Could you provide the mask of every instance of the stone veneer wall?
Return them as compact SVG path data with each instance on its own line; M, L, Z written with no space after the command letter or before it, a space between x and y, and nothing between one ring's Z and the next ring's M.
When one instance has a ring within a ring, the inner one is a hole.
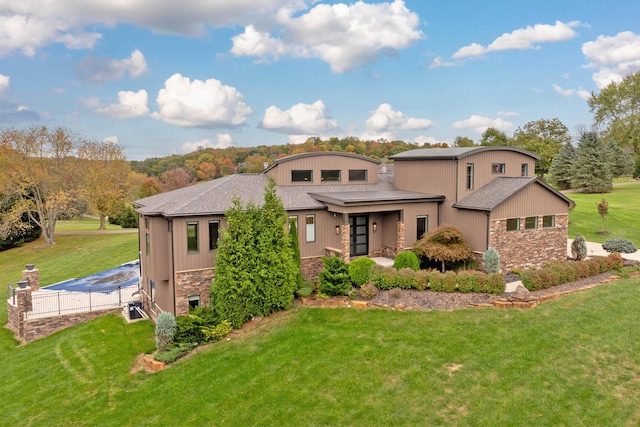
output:
M23 270L22 273L23 280L28 280L28 284L32 291L36 291L40 289L39 272L39 270L34 268L35 269L29 270Z
M548 262L558 260L565 260L567 255L568 221L568 215L555 215L555 227L542 228L542 217L538 218L538 228L528 230L522 229L518 231L506 231L506 219L491 221L491 228L489 245L495 248L500 256L501 267L503 271L509 271L515 268L528 268L536 266L541 266ZM524 227L524 218L521 218L521 226Z
M314 281L318 279L320 272L324 269L324 265L322 262L322 257L310 257L306 258L301 258L301 269L304 280L310 280Z
M198 295L200 298L200 305L205 305L210 306L210 293L214 275L214 267L204 269L175 272L176 295L176 316L189 315L189 304L188 297Z
M75 313L44 318L28 319L23 322L24 329L23 336L19 338L22 342L27 343L34 341L75 325L85 322L110 314L119 314L123 311L121 307L112 307L107 309L90 311L89 312Z

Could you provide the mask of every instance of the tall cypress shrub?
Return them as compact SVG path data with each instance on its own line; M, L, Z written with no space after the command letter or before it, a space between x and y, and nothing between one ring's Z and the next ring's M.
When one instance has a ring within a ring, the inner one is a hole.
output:
M289 234L290 242L293 253L293 257L294 263L296 270L296 289L302 288L304 284L304 280L302 275L301 266L301 257L299 243L299 238L297 230L297 221L293 221L290 223Z

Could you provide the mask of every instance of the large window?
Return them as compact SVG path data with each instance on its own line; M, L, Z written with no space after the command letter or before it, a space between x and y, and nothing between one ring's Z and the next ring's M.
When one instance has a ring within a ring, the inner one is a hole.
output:
M527 163L523 163L521 166L521 176L525 177L529 176L528 169L528 165Z
M506 168L504 163L493 163L492 166L492 172L496 174L503 174L506 172Z
M188 252L198 252L198 222L188 222L187 225L187 244Z
M361 170L349 170L349 180L350 182L357 181L367 181L367 172L366 168Z
M150 256L151 246L150 238L150 234L149 233L145 233L146 242L145 243L146 252L146 256Z
M306 241L309 242L314 242L316 238L315 235L315 215L307 215L306 218Z
M520 228L520 219L518 218L515 218L511 219L507 219L506 228L507 231L518 231Z
M424 234L428 231L428 216L424 215L417 217L417 240L420 240Z
M555 227L555 215L545 215L547 216L543 216L543 219L542 224L543 228L548 228Z
M209 250L212 251L216 249L217 247L217 243L219 236L219 221L209 221Z
M538 227L538 217L536 216L532 216L534 217L526 217L525 220L525 229L537 229Z
M467 163L466 168L466 189L473 189L474 187L474 164L472 163Z
M313 175L312 170L292 170L291 173L291 178L292 182L312 182L313 180Z
M321 170L321 181L325 182L325 181L329 182L333 181L334 182L339 182L341 179L341 171L339 170Z

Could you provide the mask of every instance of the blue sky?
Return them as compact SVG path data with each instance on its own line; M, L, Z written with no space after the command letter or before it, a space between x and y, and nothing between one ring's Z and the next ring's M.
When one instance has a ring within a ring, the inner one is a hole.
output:
M578 125L591 126L592 117L585 99L593 91L640 69L640 1L541 1L529 2L464 0L453 2L415 0L342 2L303 0L183 0L179 2L153 0L55 0L0 0L0 127L40 124L63 126L94 140L118 141L130 160L190 152L200 147L252 146L304 142L308 136L400 139L419 143L452 142L457 135L477 140L489 125L509 134L531 120L558 118L573 132Z

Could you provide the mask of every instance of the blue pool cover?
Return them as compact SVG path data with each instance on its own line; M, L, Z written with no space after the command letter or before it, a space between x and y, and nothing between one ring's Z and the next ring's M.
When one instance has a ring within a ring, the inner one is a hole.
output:
M75 278L49 286L42 288L43 290L62 291L87 292L112 292L119 287L126 287L138 284L139 280L139 261L133 261L114 268L81 278Z

